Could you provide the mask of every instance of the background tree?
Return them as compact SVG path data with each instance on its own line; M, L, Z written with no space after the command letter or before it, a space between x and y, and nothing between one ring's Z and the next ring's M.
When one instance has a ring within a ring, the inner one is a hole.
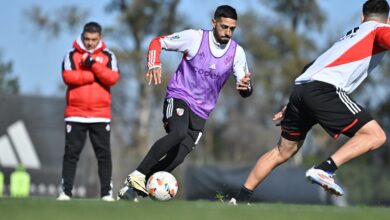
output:
M179 28L183 21L178 14L177 10L180 0L150 0L146 1L142 0L113 0L107 7L109 12L119 12L119 24L121 31L116 34L116 39L123 41L130 38L130 42L127 43L131 48L122 47L118 47L115 51L121 62L122 73L126 76L122 79L122 86L118 87L123 91L127 91L133 94L132 99L127 99L133 106L131 115L136 116L129 120L132 122L131 139L131 145L137 149L139 154L143 155L151 144L150 135L151 126L150 121L152 110L156 108L156 100L153 95L153 87L146 84L143 78L146 71L146 46L151 37L172 33L175 28ZM135 82L136 86L128 87L123 85L125 82ZM119 108L122 108L124 102L121 102ZM162 99L158 99L159 104ZM118 108L117 112L121 111Z
M109 45L117 57L121 74L121 78L119 82L112 90L114 118L113 129L118 135L112 138L123 145L113 148L113 160L120 165L113 173L115 182L122 182L122 178L128 174L129 170L148 149L155 137L158 130L156 125L149 122L157 115L160 119L162 102L165 88L164 86L154 87L144 83L143 77L147 70L146 63L146 55L147 45L154 36L172 33L176 29L180 29L184 24L184 20L180 16L177 10L180 0L113 0L107 2L107 13L116 13L118 17L118 23L111 27L104 26L103 38L113 40L115 44ZM45 13L38 5L26 10L26 14L29 20L35 28L48 37L57 37L64 32L75 32L75 27L78 31L88 17L86 10L75 6L65 6L57 10L68 9L60 13ZM165 72L169 72L169 65L163 67ZM157 108L158 114L153 113Z
M123 135L131 137L129 145L133 146L139 150L139 153L143 153L144 149L150 144L148 130L150 126L150 112L154 108L155 102L152 95L153 88L143 83L143 75L146 71L146 46L151 37L167 34L173 32L174 27L179 28L183 25L183 21L177 11L180 0L166 0L162 1L154 0L113 0L107 3L107 12L112 13L118 13L118 22L115 26L109 27L104 27L104 37L114 40L116 44L110 47L116 54L119 62L121 73L121 79L119 85L114 87L113 92L113 109L118 118L130 132ZM57 37L64 32L75 32L87 20L88 16L87 10L81 8L76 6L64 6L52 13L47 13L42 10L40 6L37 5L26 10L26 15L35 27L35 29L48 36L53 37Z
M75 5L66 5L57 9L53 11L47 12L43 11L42 6L35 4L31 8L25 9L25 13L26 17L31 23L34 27L33 32L40 34L44 34L49 39L59 37L59 35L68 32L72 33L77 32L79 27L81 23L85 21L88 16L88 10L79 7Z
M11 61L3 61L3 57L1 51L0 52L0 93L7 94L18 94L19 92L19 82L18 77L17 77L12 74L13 72L13 65Z
M258 13L255 9L239 15L238 22L238 32L234 37L242 46L246 52L254 84L254 95L247 100L242 99L238 96L233 88L225 88L218 106L213 114L217 117L210 126L214 128L212 136L214 144L211 151L220 159L240 161L255 160L262 152L267 151L266 147L273 147L279 135L279 129L271 122L272 115L287 103L289 94L293 84L293 80L300 74L304 66L312 61L319 52L318 48L308 33L314 33L321 30L321 26L325 20L323 13L319 7L317 1L258 1L268 6L272 10L270 14ZM229 87L233 87L235 83L231 83Z
M301 26L305 29L316 29L320 31L322 30L323 25L325 21L325 17L324 13L319 6L318 1L294 0L276 0L272 1L262 0L258 0L262 3L268 6L274 10L281 18L289 23L290 29L297 33L299 26Z

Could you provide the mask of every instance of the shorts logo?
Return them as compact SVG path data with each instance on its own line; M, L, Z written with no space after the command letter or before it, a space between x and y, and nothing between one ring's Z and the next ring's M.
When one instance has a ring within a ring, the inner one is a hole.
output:
M184 113L184 109L182 108L176 108L176 112L178 116L182 116Z
M107 130L105 131L110 131L110 124L107 124L105 128Z
M68 125L67 123L66 128L67 133L70 133L72 129L72 127L69 123Z

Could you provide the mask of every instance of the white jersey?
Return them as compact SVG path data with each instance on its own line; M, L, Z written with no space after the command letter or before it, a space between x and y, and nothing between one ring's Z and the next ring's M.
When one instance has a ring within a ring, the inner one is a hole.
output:
M168 51L178 51L183 53L186 55L186 59L190 60L196 55L199 48L201 44L203 31L199 30L191 29L187 30L168 35L160 38L161 48ZM237 45L234 59L233 68L233 74L238 82L245 74L249 72L247 64L245 52L241 46ZM209 31L209 39L213 39L209 41L211 52L215 57L220 57L224 55L226 51L229 47L231 40L226 44L221 44L216 41L213 35L213 31Z
M356 89L373 69L376 67L383 57L386 50L390 48L390 25L376 22L374 21L368 21L363 23L358 27L348 32L345 36L340 39L329 49L317 58L307 70L295 80L295 84L297 85L313 81L322 81L333 85L343 90L348 93L350 93Z

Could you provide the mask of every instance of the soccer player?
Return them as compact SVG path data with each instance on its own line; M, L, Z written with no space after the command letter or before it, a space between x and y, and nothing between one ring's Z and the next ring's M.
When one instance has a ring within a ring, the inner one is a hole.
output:
M332 194L340 196L344 194L343 189L335 183L334 174L339 167L349 161L363 154L378 148L386 141L386 135L381 127L364 108L350 98L349 94L354 91L381 60L386 52L390 47L390 27L388 23L389 6L386 0L369 0L364 3L363 8L362 24L350 31L319 57L295 80L295 84L286 108L274 116L274 120L283 118L281 122L281 138L275 147L260 157L236 196L229 201L232 204L249 202L252 194L255 189L267 176L273 169L285 162L295 154L303 144L307 133L314 124L320 124L331 137L337 138L342 134L351 138L333 154L323 162L313 167L306 172L306 178L312 182L321 186Z
M65 152L63 158L62 183L62 191L57 199L60 200L70 200L72 196L72 189L78 160L85 143L88 132L96 156L98 161L98 169L101 186L101 198L105 201L115 201L112 196L112 165L110 141L111 103L111 98L110 87L117 83L119 79L119 73L115 56L106 46L101 37L102 28L97 22L90 22L84 25L83 31L79 38L73 42L73 49L68 52L65 56L62 69L63 80L67 87L67 103L64 115L65 117Z
M212 23L212 30L186 30L165 36L158 36L151 41L147 57L148 71L144 77L149 84L160 84L162 71L160 60L161 50L183 52L183 58L176 71L169 81L163 108L163 123L167 134L155 142L135 171L129 174L125 181L125 186L118 193L118 198L123 198L129 188L144 196L148 195L145 185L145 180L153 173L159 171L171 171L183 162L185 158L194 148L201 138L205 123L216 104L220 91L232 73L236 80L236 88L242 97L249 97L252 91L244 49L231 39L237 24L237 15L235 9L227 5L222 5L216 9Z

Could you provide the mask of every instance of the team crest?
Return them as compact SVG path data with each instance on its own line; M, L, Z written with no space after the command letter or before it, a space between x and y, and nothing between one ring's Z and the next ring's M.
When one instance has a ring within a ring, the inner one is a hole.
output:
M184 113L184 109L182 108L176 108L176 112L178 116L182 116Z
M226 65L230 63L233 59L233 56L229 56L225 58L224 63Z
M98 56L95 58L96 62L101 63L103 63L104 59L103 61L103 57Z

